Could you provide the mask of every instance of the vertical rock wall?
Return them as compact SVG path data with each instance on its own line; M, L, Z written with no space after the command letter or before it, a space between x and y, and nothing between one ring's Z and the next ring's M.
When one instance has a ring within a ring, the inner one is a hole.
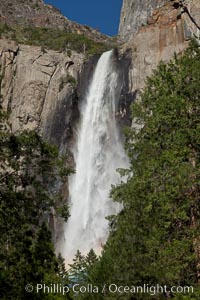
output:
M47 139L57 145L60 149L65 146L72 133L72 121L75 117L77 108L77 89L78 81L83 65L85 56L72 51L67 53L63 52L58 52L50 50L44 50L39 47L28 46L22 45L18 46L13 42L6 40L0 40L0 56L2 80L1 85L1 92L3 100L3 107L10 112L10 119L12 126L14 132L26 129L35 129L43 135Z
M169 0L158 1L134 0L124 0L122 9L119 34L120 34L121 39L126 41L121 48L121 54L122 58L129 48L132 57L132 61L129 70L129 92L134 94L139 92L144 87L146 78L151 75L152 71L156 68L160 61L168 62L173 57L174 53L180 54L188 45L191 38L200 34L199 30L191 20L187 13L183 12L183 9L178 4L183 3L178 0L173 1ZM200 24L200 0L185 0L184 4L188 9L189 12L198 24ZM130 22L132 27L127 27Z
M147 21L148 17L152 15L154 10L155 9L161 6L168 1L166 0L123 0L123 3L121 13L119 29L119 33L120 37L123 42L126 42L132 38L140 27L147 24Z

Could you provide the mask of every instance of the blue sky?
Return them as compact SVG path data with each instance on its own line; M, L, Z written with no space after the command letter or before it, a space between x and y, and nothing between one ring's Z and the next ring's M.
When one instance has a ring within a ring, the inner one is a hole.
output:
M75 21L81 24L88 25L94 28L98 28L102 33L109 35L116 35L118 32L119 20L120 16L120 12L122 4L122 0L44 0L45 3L54 5L55 7L59 8L64 15L71 20Z

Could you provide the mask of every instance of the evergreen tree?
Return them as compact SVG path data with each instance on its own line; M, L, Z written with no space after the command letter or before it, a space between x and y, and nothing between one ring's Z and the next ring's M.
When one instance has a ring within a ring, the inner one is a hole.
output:
M91 249L88 253L85 259L86 269L87 274L89 271L98 260L97 256L93 249Z
M62 280L63 284L66 284L67 281L68 283L67 272L65 265L65 261L61 254L59 252L58 257L58 273L60 277Z
M35 291L36 284L45 283L60 283L61 279L58 273L58 263L51 240L51 234L46 225L47 219L52 207L60 209L57 202L58 197L55 194L55 186L57 181L60 176L60 170L58 166L58 152L56 148L43 141L37 133L32 131L29 132L25 131L19 134L13 134L10 129L7 115L0 107L0 205L0 280L0 299L5 300L14 299L18 300L29 299L63 299L62 295L40 294ZM26 284L31 284L35 287L32 293L26 293L25 288Z
M68 272L72 282L84 283L85 281L86 271L85 256L81 254L81 253L78 249L77 251L74 258L73 259L73 264L69 264L70 268L70 270Z
M79 287L85 287L85 292L83 293L74 293L76 294L71 293L72 297L73 297L78 300L85 299L97 299L98 296L95 292L93 295L92 290L93 280L92 273L94 265L98 262L98 258L93 249L91 249L86 256L83 256L79 250L78 249L73 260L73 264L68 265L71 267L69 271L68 272L69 279L71 284L69 285L72 286L75 284L79 284ZM88 285L90 286L89 291L88 289Z

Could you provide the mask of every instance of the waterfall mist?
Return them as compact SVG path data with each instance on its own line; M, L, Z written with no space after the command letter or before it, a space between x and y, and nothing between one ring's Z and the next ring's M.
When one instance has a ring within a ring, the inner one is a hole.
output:
M92 247L98 255L101 251L101 247L106 241L108 234L108 222L105 218L106 216L117 213L120 209L120 205L112 201L109 197L111 185L120 182L120 177L116 169L119 168L126 168L128 165L128 160L123 147L116 124L115 114L121 90L121 83L120 76L114 51L108 51L101 56L98 62L84 103L81 109L81 121L80 123L75 154L75 169L76 173L70 178L69 183L70 207L70 217L65 226L65 233L64 242L61 248L61 252L67 263L71 262L78 248L83 254L87 254Z

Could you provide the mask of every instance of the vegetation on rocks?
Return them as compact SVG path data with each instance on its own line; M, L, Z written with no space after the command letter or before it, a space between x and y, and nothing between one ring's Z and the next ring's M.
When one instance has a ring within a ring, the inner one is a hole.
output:
M35 27L19 27L21 26L9 27L8 25L1 23L0 26L0 37L5 36L3 37L9 38L16 41L17 43L44 47L42 48L52 49L57 51L74 50L78 52L83 52L89 55L92 54L100 54L107 50L111 49L113 45L111 45L104 43L96 42L88 37L81 34L68 32L64 30L47 28Z
M77 86L77 82L76 79L72 76L68 74L67 76L63 77L61 77L61 78L59 86L59 91L61 91L67 83L71 84L71 86L75 87Z

